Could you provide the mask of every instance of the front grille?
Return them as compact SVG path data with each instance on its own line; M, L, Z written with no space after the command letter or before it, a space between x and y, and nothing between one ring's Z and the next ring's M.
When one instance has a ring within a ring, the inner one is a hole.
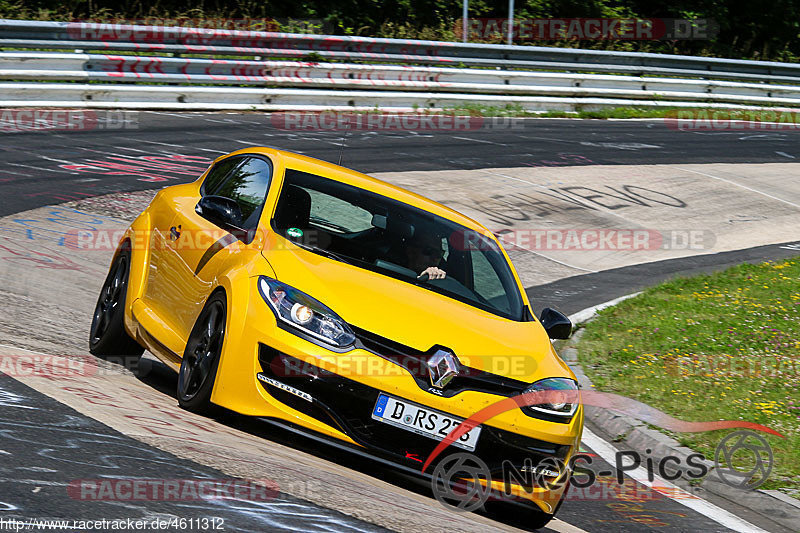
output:
M376 334L361 328L349 325L365 349L379 355L386 356L400 356L404 355L409 356L420 356L426 353L421 351Z
M432 388L427 368L427 360L439 349L450 351L446 346L434 345L424 352L360 328L350 325L360 344L359 347L369 351L406 369L414 378L420 388L430 392ZM522 393L526 387L528 383L462 365L460 373L442 390L436 389L436 394L445 397L451 397L468 390L483 392L503 396L514 396Z
M434 449L438 441L372 419L371 415L380 391L371 387L316 367L261 344L259 351L259 362L264 374L312 396L312 402L260 381L266 390L279 401L343 432L360 444L371 449L373 453L403 464L421 464ZM484 425L475 453L479 457L484 460L493 472L501 472L503 461L509 461L515 465L522 465L527 458L535 465L548 456L565 460L570 446L554 444ZM458 449L452 448L442 455L447 455Z

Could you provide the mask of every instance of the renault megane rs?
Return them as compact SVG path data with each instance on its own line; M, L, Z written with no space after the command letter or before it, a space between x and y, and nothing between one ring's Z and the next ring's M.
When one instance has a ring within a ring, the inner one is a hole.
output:
M537 320L509 257L495 236L482 225L440 204L352 170L296 154L265 148L251 148L220 157L196 182L163 188L125 233L115 253L90 326L90 350L97 355L140 356L145 348L178 372L177 397L181 407L201 413L215 405L301 431L421 474L422 463L445 437L473 414L499 401L531 391L577 391L576 378L555 352L549 338L567 338L572 326L562 314L546 308ZM524 473L547 459L566 466L578 450L583 424L583 409L574 397L508 409L454 439L447 452L466 452L481 460L492 474L480 484L524 502L531 524L543 524L553 516L567 488L571 468L541 470L551 483L540 483Z

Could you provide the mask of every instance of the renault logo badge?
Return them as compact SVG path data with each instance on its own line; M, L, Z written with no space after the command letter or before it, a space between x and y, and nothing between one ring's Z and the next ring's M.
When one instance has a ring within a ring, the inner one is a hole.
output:
M441 389L445 387L460 371L460 365L458 359L453 353L440 349L433 354L427 362L428 369L432 386Z

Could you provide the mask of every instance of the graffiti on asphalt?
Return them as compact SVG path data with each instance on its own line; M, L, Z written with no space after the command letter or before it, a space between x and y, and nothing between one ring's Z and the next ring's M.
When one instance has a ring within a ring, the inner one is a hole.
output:
M48 210L44 215L29 214L24 218L17 218L13 217L4 219L0 223L0 236L12 236L18 240L33 241L41 240L59 246L70 246L69 235L74 236L76 230L99 231L98 226L109 223L119 226L121 221L110 218L92 214L70 208L59 208Z
M607 185L602 188L594 188L579 186L555 187L528 193L498 194L492 195L487 199L474 198L469 206L478 210L494 223L513 226L518 222L530 221L535 217L542 217L569 210L615 210L631 207L641 207L648 208L656 206L663 206L675 208L686 208L688 203L672 195L652 189L634 185L622 185L617 188Z
M206 157L177 154L162 155L129 156L121 155L111 155L96 159L89 159L77 164L62 164L58 166L62 169L97 175L120 176L118 175L137 176L139 181L154 183L159 182L164 182L186 176L197 178L204 172L212 160Z
M0 259L23 267L44 268L81 271L82 267L63 255L52 251L42 251L26 245L22 245L17 242L13 243L7 241L6 244L0 244Z

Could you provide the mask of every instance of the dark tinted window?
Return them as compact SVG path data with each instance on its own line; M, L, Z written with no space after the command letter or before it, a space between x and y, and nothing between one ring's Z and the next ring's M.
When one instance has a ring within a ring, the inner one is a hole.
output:
M210 191L214 191L222 182L232 169L238 164L242 162L242 158L236 157L232 157L219 162L209 171L203 183L202 190L202 194L214 194Z
M523 320L523 302L511 269L498 244L493 240L473 230L434 214L373 192L319 176L287 168L272 226L279 232L308 250L427 289L501 316L516 320ZM430 267L435 267L446 271L446 278L430 280L421 274Z
M256 227L270 182L271 176L271 166L266 160L258 158L247 158L232 170L225 181L215 190L208 188L205 193L230 198L237 202L241 210L244 229L252 229Z

